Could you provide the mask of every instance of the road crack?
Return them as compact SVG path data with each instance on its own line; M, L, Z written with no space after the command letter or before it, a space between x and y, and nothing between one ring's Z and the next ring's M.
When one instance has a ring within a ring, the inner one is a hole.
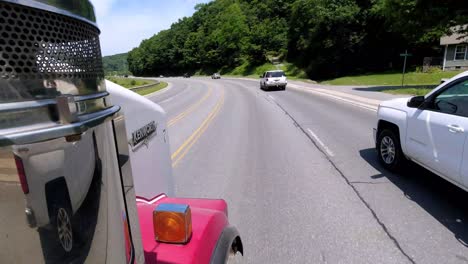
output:
M372 216L388 237L394 244L401 254L407 258L410 262L415 264L417 262L407 253L406 253L396 238L390 232L385 224L378 216L374 209L370 205L364 198L354 184L360 182L352 182L346 177L344 173L319 145L313 138L296 120L292 115L275 100L273 100L276 105L292 120L294 124L314 145L324 156L336 171L353 191L370 212Z

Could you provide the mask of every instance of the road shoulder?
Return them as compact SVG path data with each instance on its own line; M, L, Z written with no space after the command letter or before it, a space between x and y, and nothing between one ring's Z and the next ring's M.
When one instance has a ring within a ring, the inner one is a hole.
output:
M144 95L144 97L149 98L153 97L153 96L161 94L166 92L170 90L171 88L172 90L173 84L171 82L165 81L168 85L166 85L168 86L162 89L146 95Z
M287 88L302 92L313 93L320 96L324 96L332 99L340 101L359 107L374 111L376 111L379 105L382 101L397 98L406 97L404 96L396 96L374 91L370 92L365 89L373 89L366 86L339 86L325 85L313 84L297 81L289 81ZM248 78L232 78L233 80L237 79L256 82L256 79Z

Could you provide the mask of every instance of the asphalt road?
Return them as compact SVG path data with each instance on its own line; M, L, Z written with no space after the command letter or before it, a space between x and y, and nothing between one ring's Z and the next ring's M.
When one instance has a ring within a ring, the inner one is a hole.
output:
M240 231L244 245L246 263L468 263L468 194L417 166L402 175L391 174L378 166L372 135L372 127L375 121L376 112L312 93L291 89L284 91L264 92L259 89L257 82L243 80L175 79L170 78L171 88L150 97L168 112L176 189L177 196L190 197L224 198L228 203L230 220Z

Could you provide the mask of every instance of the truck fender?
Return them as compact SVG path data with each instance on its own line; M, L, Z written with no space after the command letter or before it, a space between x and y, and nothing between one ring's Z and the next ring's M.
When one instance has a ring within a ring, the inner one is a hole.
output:
M243 249L239 234L236 229L229 224L227 213L227 205L225 201L221 199L198 199L166 197L164 194L149 201L142 197L137 197L137 207L145 256L145 263L225 263L225 259L229 256L231 249L235 249L239 252L243 253ZM155 240L153 225L153 210L161 203L186 204L190 206L192 218L192 233L190 241L185 244L176 244L160 243Z
M52 218L52 214L53 204L57 202L57 199L64 200L64 202L70 205L71 208L71 203L67 184L64 176L57 178L45 184L45 191L46 201L49 218L50 219Z
M240 235L236 228L232 226L227 226L223 231L217 243L210 262L212 264L222 263L226 263L227 260L230 254L239 252L243 255L244 254L243 249L242 241L241 240Z
M407 152L406 149L407 114L406 112L398 109L387 107L381 107L378 113L379 121L378 119L377 136L379 132L380 134L381 129L385 128L386 126L391 125L397 127L400 139L402 151L406 155Z

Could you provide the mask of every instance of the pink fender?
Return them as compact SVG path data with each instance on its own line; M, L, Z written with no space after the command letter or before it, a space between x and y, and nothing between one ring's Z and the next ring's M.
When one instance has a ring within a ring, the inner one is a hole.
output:
M225 246L219 244L226 244L220 242L224 232L229 226L227 215L227 205L225 200L170 198L163 195L147 201L143 198L137 198L137 205L140 223L144 251L146 263L150 264L155 263L209 263L213 261L215 251L223 250ZM153 210L161 203L189 204L192 215L192 235L190 241L186 244L168 244L156 242L153 227ZM235 238L240 244L240 250L242 253L242 247L239 236Z

